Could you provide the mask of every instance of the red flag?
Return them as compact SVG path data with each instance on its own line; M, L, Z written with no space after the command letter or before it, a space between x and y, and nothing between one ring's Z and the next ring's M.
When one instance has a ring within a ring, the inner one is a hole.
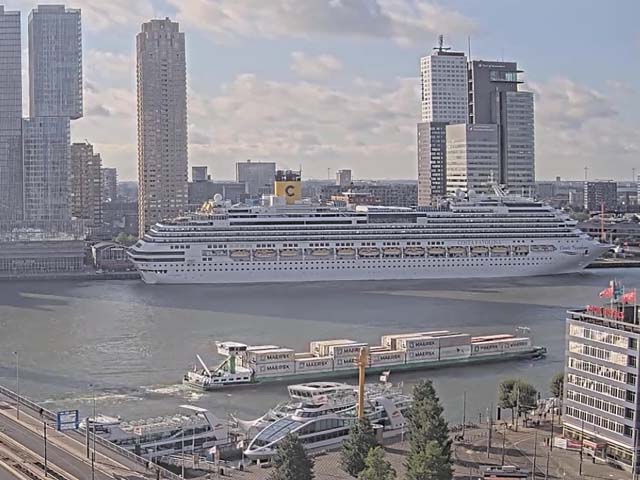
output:
M624 294L621 297L621 301L623 304L634 303L636 302L636 292L635 290Z
M614 287L610 286L609 287L599 293L599 297L604 298L611 298L613 294L613 288Z

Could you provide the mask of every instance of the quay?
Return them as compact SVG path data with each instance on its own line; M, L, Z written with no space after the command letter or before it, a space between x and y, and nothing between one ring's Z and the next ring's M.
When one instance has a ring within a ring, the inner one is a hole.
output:
M40 480L46 478L54 478L58 480L144 480L159 479L179 480L181 477L99 437L76 430L58 431L56 427L57 415L26 398L0 386L0 480L17 479Z

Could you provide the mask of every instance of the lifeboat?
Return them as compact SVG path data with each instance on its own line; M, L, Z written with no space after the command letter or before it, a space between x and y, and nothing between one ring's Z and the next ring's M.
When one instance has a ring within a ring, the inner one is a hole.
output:
M364 257L378 257L380 254L380 249L375 247L363 247L358 249L358 252L359 256Z
M342 247L344 248L339 248L336 250L337 256L342 257L352 257L355 255L355 251L353 248L347 247Z
M452 247L448 247L448 252L450 256L465 256L467 255L467 251L466 247L458 246L454 246Z
M386 257L397 257L401 255L401 249L398 247L384 247L383 250L383 255Z
M271 259L275 258L277 252L273 249L256 249L254 252L254 257L257 259Z
M509 253L509 247L501 245L491 246L491 253L494 255L508 255Z
M299 249L290 248L286 248L284 249L280 249L279 253L282 258L287 258L296 257L300 256L300 252L301 253Z
M443 247L429 247L427 250L429 255L432 256L437 256L435 257L444 256L446 253L446 249Z
M311 256L318 257L325 257L329 256L332 252L331 249L327 248L313 248L315 249L311 249L310 254Z
M411 257L415 257L424 256L425 250L423 247L409 246L411 247L405 247L404 251L405 255L406 256Z
M238 260L250 258L251 254L250 250L244 249L236 249L230 251L230 257L234 259L240 259Z
M525 254L529 253L529 247L524 245L518 245L513 247L514 253L519 254Z
M485 255L489 253L489 248L485 246L473 246L475 247L471 247L471 254L474 255Z

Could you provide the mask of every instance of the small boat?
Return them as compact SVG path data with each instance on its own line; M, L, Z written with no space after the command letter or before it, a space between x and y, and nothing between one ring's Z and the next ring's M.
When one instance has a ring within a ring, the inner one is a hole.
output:
M529 253L529 247L524 245L518 245L513 248L515 254L525 254Z
M443 247L429 247L428 250L428 254L431 256L444 256L446 253L446 249Z
M473 246L475 247L471 247L471 254L474 255L485 255L489 253L489 248L485 246Z
M301 253L301 250L293 248L286 248L284 249L280 249L279 253L282 258L284 258L299 257Z
M380 249L376 247L362 247L357 250L360 257L378 257L380 254Z
M399 247L384 247L383 249L383 253L385 257L396 257L400 256L402 251Z
M355 249L348 247L344 247L342 248L338 248L336 251L337 256L342 257L353 257L355 254Z
M257 259L272 259L276 257L276 251L273 249L256 249L254 252L254 257Z
M509 247L501 245L491 246L491 254L494 255L508 255L509 253Z
M231 258L236 259L245 259L250 257L251 256L251 252L249 250L245 249L234 249L236 250L231 250L230 253Z
M413 257L424 256L426 250L422 247L411 246L409 247L405 247L404 251L405 255L409 257Z
M467 251L466 247L458 246L454 246L452 247L448 247L448 252L450 256L465 256L467 255Z
M327 248L314 248L310 250L310 255L316 257L326 257L331 255L332 251L331 249Z

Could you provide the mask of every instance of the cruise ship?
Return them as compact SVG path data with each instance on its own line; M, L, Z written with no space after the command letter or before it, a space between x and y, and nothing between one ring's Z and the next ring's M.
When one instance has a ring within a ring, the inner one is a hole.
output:
M155 224L128 252L145 283L165 284L330 281L533 276L576 272L586 267L610 248L580 231L575 221L551 207L530 199L508 195L496 188L496 195L460 194L442 208L426 210L377 206L337 207L302 204L258 206L229 205L216 198L199 212Z

